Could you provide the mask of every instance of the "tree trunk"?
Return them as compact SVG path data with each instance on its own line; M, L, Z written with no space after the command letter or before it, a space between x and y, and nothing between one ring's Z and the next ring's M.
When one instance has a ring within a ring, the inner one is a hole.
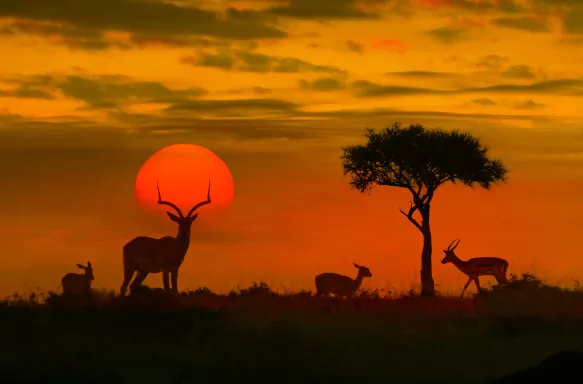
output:
M429 204L421 213L422 220L423 248L421 258L421 263L422 267L421 272L421 296L435 296L435 291L434 282L432 274L432 239L429 218L430 218L429 209Z

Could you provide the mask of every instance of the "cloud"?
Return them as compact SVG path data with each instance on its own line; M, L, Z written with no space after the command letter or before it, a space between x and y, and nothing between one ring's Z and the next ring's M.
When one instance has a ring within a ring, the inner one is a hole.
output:
M517 65L515 66L511 66L501 73L502 77L512 78L520 78L525 79L534 78L535 76L530 67L525 65Z
M165 112L170 113L183 112L203 114L211 114L218 117L237 117L252 116L264 112L277 112L290 113L295 111L298 105L294 103L277 99L247 99L203 100L191 100L176 103L164 109Z
M115 47L121 49L128 49L132 47L129 41L118 41L107 38L104 33L94 30L85 30L69 25L63 25L59 23L42 21L28 20L15 20L10 22L5 23L0 34L10 34L14 35L21 34L43 37L47 39L53 43L67 46L72 49L77 49L91 51L102 50Z
M303 89L313 90L318 91L333 91L338 90L345 89L346 85L342 80L335 78L328 77L325 77L310 81L303 79L299 80L299 87Z
M547 106L544 104L534 102L532 99L528 99L529 100L511 102L507 101L504 101L503 104L508 107L521 110L530 110L541 109ZM483 106L494 106L499 104L493 100L489 98L478 98L480 99L475 99L470 102Z
M50 93L40 89L36 89L25 85L22 85L15 89L11 90L0 90L0 97L23 98L41 99L48 100L53 100L55 99L54 95L50 94Z
M439 41L446 44L451 44L456 43L465 39L467 34L467 29L459 27L449 26L445 27L441 27L436 29L431 30L427 32L430 36Z
M274 18L261 11L249 9L242 10L229 7L221 13L184 4L155 0L86 0L82 1L60 0L51 0L49 7L45 0L2 0L0 4L0 17L18 19L29 23L33 22L50 23L34 28L28 28L28 32L52 35L59 35L66 39L71 39L81 45L104 44L103 34L108 31L125 31L134 35L162 41L197 36L209 36L241 40L269 38L285 38L287 33L276 27ZM20 25L14 32L27 33L27 29Z
M94 153L87 150L111 145L135 148L136 138L143 145L151 145L154 149L180 141L199 143L203 145L227 145L233 148L232 141L272 141L305 140L323 142L336 140L340 137L354 135L354 126L362 126L358 122L377 125L392 119L408 119L420 122L466 120L551 121L545 116L475 113L459 113L425 110L401 110L388 108L370 109L345 109L325 111L301 111L300 106L280 101L250 100L201 100L181 107L196 111L194 114L178 114L173 113L151 114L129 113L117 110L109 114L112 119L108 122L79 119L55 122L29 119L15 116L0 119L4 127L0 132L0 146L4 148L41 147L51 146L62 150L69 149L84 154ZM263 107L280 112L285 118L265 118L261 115ZM240 118L222 118L238 110L242 112ZM200 112L210 117L200 118L195 115ZM311 119L308 124L300 118ZM339 131L339 125L345 127ZM338 120L335 124L329 123Z
M383 96L406 95L433 94L446 93L446 91L436 90L432 89L403 86L381 85L365 80L356 80L351 85L354 94L359 97L374 97Z
M272 56L252 52L245 50L235 49L233 50L222 50L217 53L198 52L195 56L189 56L182 59L183 63L196 66L211 67L234 71L263 73L274 72L284 73L313 72L344 73L344 71L336 67L313 64L296 58Z
M575 34L583 34L583 5L578 1L573 0L572 3L576 6L566 11L563 17L563 23L564 31L568 33Z
M493 23L496 25L504 27L523 30L531 32L549 32L549 26L547 21L545 17L537 16L523 16L516 18L499 18L494 20Z
M346 40L344 44L349 51L357 53L362 53L363 49L362 44L360 44L352 40Z
M289 140L319 140L330 138L333 131L328 127L324 125L317 127L298 122L292 124L288 121L271 118L257 118L256 113L263 111L253 108L258 107L260 103L276 111L280 110L291 117L298 115L294 106L276 105L278 102L260 102L250 99L241 101L231 100L220 100L213 105L204 102L197 105L184 106L198 111L209 112L209 117L203 119L190 115L178 115L171 113L153 116L154 115L125 113L116 112L111 115L115 121L131 129L134 135L141 137L165 137L171 140L193 140L198 143L207 143L226 138L237 141L282 139ZM220 118L231 114L238 109L242 114L238 117L226 119ZM212 107L207 111L206 107Z
M364 11L359 5L357 0L334 0L333 2L325 1L303 0L289 0L286 5L272 7L267 9L266 12L274 15L300 19L375 19L379 17L379 13ZM386 0L369 1L369 3L376 3L381 4Z
M472 103L484 106L490 106L497 105L497 103L491 99L487 98L481 98L477 99L473 99L472 102Z
M471 12L481 13L490 11L491 12L498 11L496 12L512 13L524 11L524 8L515 0L499 0L495 1L487 0L426 0L421 3L427 7L435 9L450 8L460 9Z
M272 92L272 90L268 88L257 86L253 86L252 89L253 93L261 95L267 94Z
M400 72L388 72L384 75L392 76L396 76L410 78L418 78L422 79L429 78L440 78L457 77L460 75L456 73L444 72L422 71L404 71Z
M509 60L507 57L499 56L501 55L492 54L483 57L478 60L475 64L475 65L479 67L483 67L489 69L499 69L503 64Z
M511 93L532 93L543 94L548 93L578 96L583 95L583 79L554 79L556 80L551 80L522 85L523 84L502 84L478 88L469 88L461 91L464 92L488 92Z
M403 86L383 85L364 80L359 80L352 83L351 88L354 94L358 97L406 96L410 95L429 94L458 94L481 93L519 93L542 94L555 94L577 96L583 96L583 78L581 79L558 79L532 83L530 84L500 84L484 87L463 88L450 90L444 90L425 88L419 88Z
M529 110L540 109L546 107L546 105L545 104L537 103L530 99L520 102L515 102L514 104L514 108L519 109Z
M75 75L64 76L48 75L34 75L36 76L21 77L6 79L5 81L18 84L18 90L22 93L40 98L55 97L46 91L49 90L53 93L61 93L64 97L83 101L93 108L114 108L124 103L170 103L201 96L207 92L202 88L171 89L161 83L145 81L134 81L124 76L96 76L86 77Z
M353 109L317 112L303 112L303 114L315 117L327 117L333 119L346 119L350 118L359 119L378 119L384 121L388 118L395 118L406 117L416 119L424 119L428 118L433 119L447 120L456 119L481 119L489 121L496 120L537 121L547 121L552 119L548 117L532 115L489 114L485 113L463 113L423 110L413 110L407 111L388 108L379 108L377 109Z

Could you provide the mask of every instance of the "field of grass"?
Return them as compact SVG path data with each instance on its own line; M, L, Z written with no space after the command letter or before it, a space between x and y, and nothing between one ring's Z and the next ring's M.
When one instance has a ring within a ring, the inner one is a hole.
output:
M92 297L73 299L49 293L45 300L37 295L22 297L16 295L0 302L1 355L0 364L0 382L117 383L349 383L487 383L501 376L533 365L554 352L565 349L583 349L583 290L552 287L527 274L503 287L495 287L472 298L462 299L447 297L424 298L413 295L380 298L376 292L362 292L354 299L313 298L306 292L284 295L274 293L263 283L221 297L204 288L175 295L152 291L129 297L117 297L111 292L97 292Z

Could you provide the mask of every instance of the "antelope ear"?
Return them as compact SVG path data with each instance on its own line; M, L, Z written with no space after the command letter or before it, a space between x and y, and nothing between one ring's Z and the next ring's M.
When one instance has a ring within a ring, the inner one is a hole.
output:
M358 264L354 263L353 263L356 268L360 268L360 266Z
M91 263L89 260L87 264L88 268L91 268Z
M166 212L170 219L171 220L175 222L178 222L179 221L179 217L178 217L172 213L168 212Z
M80 264L77 264L78 267L82 269L86 269L86 267Z

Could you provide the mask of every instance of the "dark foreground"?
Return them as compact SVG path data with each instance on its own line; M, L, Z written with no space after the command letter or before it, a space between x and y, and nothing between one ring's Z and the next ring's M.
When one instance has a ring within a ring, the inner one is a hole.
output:
M542 285L530 276L526 275L505 288L482 294L472 299L403 297L386 299L367 294L351 300L315 299L305 294L279 295L270 292L266 286L257 285L227 296L217 296L205 289L174 296L153 292L125 298L113 297L103 294L87 299L74 300L50 294L46 304L37 304L35 297L22 300L14 298L0 304L0 382L85 383L333 383L494 383L498 378L532 366L556 352L567 350L583 350L583 292L562 290ZM578 356L567 351L567 359L559 358L559 369L568 372L560 363L571 358L579 368L583 365ZM555 371L550 382L561 383Z

